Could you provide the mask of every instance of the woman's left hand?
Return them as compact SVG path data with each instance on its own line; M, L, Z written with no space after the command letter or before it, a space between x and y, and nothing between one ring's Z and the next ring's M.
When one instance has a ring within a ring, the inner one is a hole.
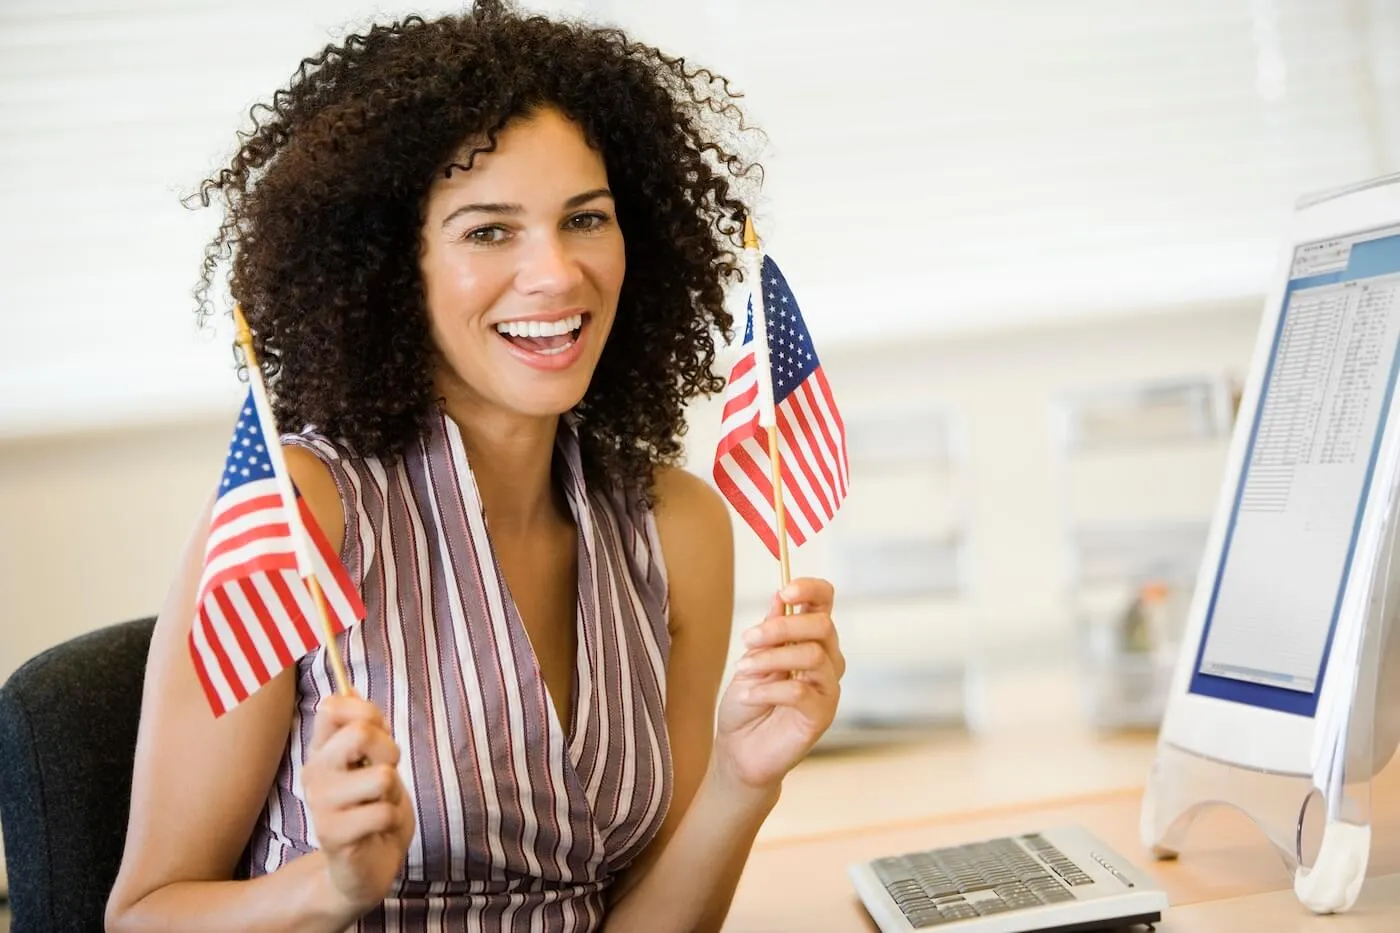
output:
M804 757L831 724L836 711L845 664L831 613L834 597L833 585L822 579L800 577L776 594L766 619L743 634L747 650L737 663L735 676L724 693L719 706L713 764L745 787L760 790L774 789L792 767ZM784 615L785 604L794 614Z

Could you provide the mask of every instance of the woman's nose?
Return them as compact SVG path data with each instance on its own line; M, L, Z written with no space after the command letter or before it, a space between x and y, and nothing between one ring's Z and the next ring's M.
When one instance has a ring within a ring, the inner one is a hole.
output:
M582 276L580 266L560 237L554 235L540 238L525 251L518 275L519 286L525 292L555 295L567 294L579 284Z

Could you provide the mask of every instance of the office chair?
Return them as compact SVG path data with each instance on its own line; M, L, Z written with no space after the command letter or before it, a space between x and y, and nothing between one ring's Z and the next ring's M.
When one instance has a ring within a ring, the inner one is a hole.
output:
M25 663L0 689L0 821L9 873L12 933L101 933L106 902L119 867L129 811L131 781L145 667L154 621L153 617L108 626L53 647Z

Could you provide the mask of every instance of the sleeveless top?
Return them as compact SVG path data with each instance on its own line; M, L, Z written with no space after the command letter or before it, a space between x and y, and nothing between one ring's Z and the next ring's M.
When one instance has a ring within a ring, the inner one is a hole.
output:
M586 486L575 431L569 418L561 422L554 464L577 529L577 643L569 723L560 722L495 554L462 438L454 422L439 413L421 439L392 464L354 456L314 430L283 438L313 452L330 468L347 517L341 558L361 591L368 615L334 642L357 692L380 708L402 754L398 770L415 807L417 827L404 864L386 899L351 928L362 933L519 930L534 933L574 933L601 928L606 887L653 839L670 805L672 778L664 699L669 640L666 574L653 514L620 491ZM286 751L244 856L244 876L268 874L317 846L301 782L317 703L334 690L329 659L323 647L297 662L298 698Z

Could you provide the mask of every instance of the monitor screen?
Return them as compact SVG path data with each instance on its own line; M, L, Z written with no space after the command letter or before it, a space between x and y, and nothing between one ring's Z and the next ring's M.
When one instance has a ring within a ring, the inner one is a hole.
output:
M1400 359L1400 224L1387 228L1302 244L1296 249L1238 487L1215 576L1190 692L1309 717L1313 716L1365 504L1370 489Z

